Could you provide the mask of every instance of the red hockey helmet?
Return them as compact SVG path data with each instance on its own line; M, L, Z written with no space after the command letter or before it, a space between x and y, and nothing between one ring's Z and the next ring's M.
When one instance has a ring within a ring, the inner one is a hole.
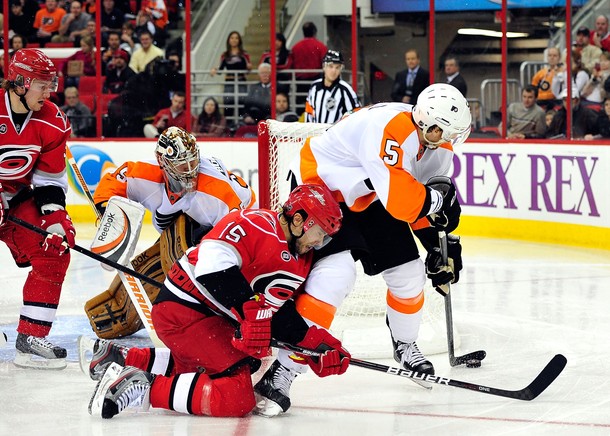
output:
M305 213L303 230L305 231L317 224L330 236L334 235L340 229L342 217L342 213L338 203L333 197L329 189L321 185L306 184L298 186L292 191L283 206L283 211L286 216L290 218L297 212L303 211Z
M58 84L57 71L52 61L41 51L37 49L19 49L13 56L10 62L8 70L7 80L19 87L23 86L28 90L34 79L42 81L51 82L50 91L55 93Z

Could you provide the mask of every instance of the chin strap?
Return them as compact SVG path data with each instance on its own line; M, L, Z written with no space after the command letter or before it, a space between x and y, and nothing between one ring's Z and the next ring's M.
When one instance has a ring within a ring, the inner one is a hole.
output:
M20 101L29 113L31 110L29 107L25 98L26 92L27 94L27 88L25 91L23 95L19 95L16 91L17 86L13 83L15 82L11 82L11 84L16 95L19 97ZM10 103L10 97L9 99L9 105ZM12 111L12 107L11 105L11 109Z
M305 232L304 231L299 235L298 236L293 233L291 228L292 222L292 217L288 217L284 216L288 224L288 229L291 236L291 240L288 244L290 252L294 257L296 254L296 241L303 236Z

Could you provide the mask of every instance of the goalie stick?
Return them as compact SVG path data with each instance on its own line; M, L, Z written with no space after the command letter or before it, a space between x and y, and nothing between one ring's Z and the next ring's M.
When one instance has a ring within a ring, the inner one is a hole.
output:
M562 354L556 354L530 384L524 388L519 390L507 390L449 378L437 375L432 375L420 372L403 369L352 358L350 361L350 365L356 366L393 375L440 385L448 386L475 391L491 395L526 401L530 401L536 398L550 386L563 370L567 363L567 359ZM272 340L270 346L310 356L321 356L319 352L283 342L283 341Z
M465 364L470 360L481 361L486 357L486 352L483 350L473 352L460 356L455 356L454 341L452 310L450 283L447 283L448 291L444 298L446 325L448 350L448 354L450 365L453 367ZM444 265L448 265L448 259L447 236L445 231L439 231L438 234L442 259Z
M152 304L140 280L150 283L150 278L141 274L132 274L136 272L130 269L118 268L117 265L124 266L118 262L108 263L103 255L96 258L103 264L110 265L117 269L117 273L140 318L152 341L156 347L166 347L156 334L151 318ZM74 158L69 147L66 144L66 157L89 203L97 217L96 224L99 223L102 217L95 205L94 199ZM88 250L86 254L80 246L78 251L85 255L96 254ZM154 286L160 287L155 280Z

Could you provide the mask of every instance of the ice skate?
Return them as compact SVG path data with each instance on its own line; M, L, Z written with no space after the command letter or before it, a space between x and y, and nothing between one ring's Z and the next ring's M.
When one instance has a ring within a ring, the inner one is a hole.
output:
M427 360L418 348L416 342L407 343L392 340L394 349L394 358L404 369L432 375L434 374L434 368L431 362ZM409 379L427 389L432 389L432 387L429 383L421 382L415 379Z
M115 362L121 366L125 366L125 361L129 348L104 339L91 339L85 336L81 336L78 340L79 352L79 361L81 369L84 373L90 376L92 380L99 380L102 376L107 366L111 363ZM90 352L92 355L91 362L86 358Z
M287 411L291 404L289 396L289 392L291 384L298 374L298 373L284 366L276 359L260 380L254 387L256 400L256 405L254 413L262 416L269 417L276 416Z
M15 366L26 368L49 369L64 369L67 365L66 360L67 352L64 348L54 345L45 338L19 333L16 340L16 356L14 362Z
M8 338L6 334L4 332L0 331L0 348L2 348L6 345Z
M127 408L138 408L143 411L147 411L150 406L149 395L151 385L154 379L154 375L146 372L134 367L129 367L122 368L119 364L112 362L107 368L97 385L89 405L89 413L92 415L101 415L102 418L109 419L120 413Z

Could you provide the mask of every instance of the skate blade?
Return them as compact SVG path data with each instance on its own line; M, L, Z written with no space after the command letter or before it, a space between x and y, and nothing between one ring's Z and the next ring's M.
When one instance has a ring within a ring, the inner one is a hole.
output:
M6 333L0 331L0 348L3 348L6 344L8 339Z
M63 370L68 366L65 358L48 359L32 354L24 353L17 350L14 361L14 365L21 368L28 368L48 370Z
M101 413L106 393L110 386L118 379L119 375L124 368L118 364L113 362L107 368L104 374L97 384L94 392L91 398L88 408L89 414L93 416L97 416L101 417Z
M284 413L282 408L276 402L258 394L259 393L255 393L256 404L255 408L252 413L256 415L268 418L274 417Z
M90 363L93 356L93 348L96 340L83 335L84 336L79 336L78 341L79 363L80 368L82 372L86 375L91 378L90 367Z

